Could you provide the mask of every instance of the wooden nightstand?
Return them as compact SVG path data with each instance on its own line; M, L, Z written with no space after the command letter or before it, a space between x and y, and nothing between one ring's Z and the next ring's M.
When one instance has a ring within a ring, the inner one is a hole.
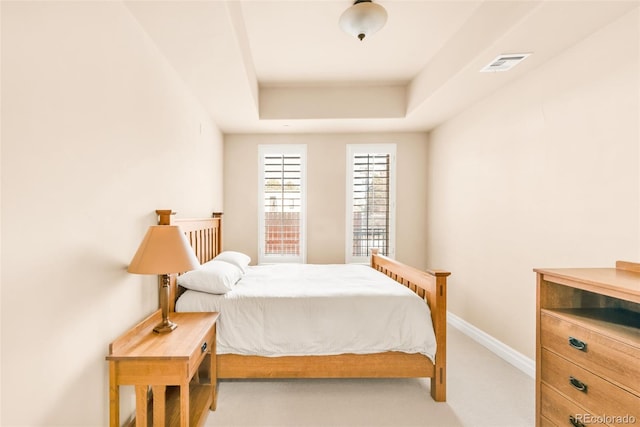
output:
M171 320L180 325L173 332L158 335L151 330L161 319L161 313L158 311L111 343L109 355L105 358L109 361L110 389L110 427L119 426L119 386L124 385L134 385L136 396L136 427L147 426L153 420L153 426L178 425L182 427L199 426L204 423L209 409L215 410L217 381L216 372L216 321L219 313L171 313ZM210 354L208 366L209 382L201 380L198 371L207 354ZM149 395L149 386L152 392L151 399Z

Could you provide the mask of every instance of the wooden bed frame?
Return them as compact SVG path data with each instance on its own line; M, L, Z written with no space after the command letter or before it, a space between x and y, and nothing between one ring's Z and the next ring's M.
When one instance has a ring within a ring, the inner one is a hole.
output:
M412 290L429 305L437 343L437 350L434 363L423 354L410 354L398 352L388 352L362 355L358 354L347 354L331 356L300 356L268 357L227 354L217 355L217 377L221 379L260 378L388 378L427 377L431 378L431 395L435 401L441 402L446 400L446 282L449 272L436 270L422 271L381 255L374 251L371 258L371 267L383 273ZM185 233L198 258L201 263L209 261L222 251L222 213L214 213L211 218L184 219L176 218L171 210L157 210L160 225L178 225ZM170 311L175 311L175 301L180 293L174 276L171 277Z

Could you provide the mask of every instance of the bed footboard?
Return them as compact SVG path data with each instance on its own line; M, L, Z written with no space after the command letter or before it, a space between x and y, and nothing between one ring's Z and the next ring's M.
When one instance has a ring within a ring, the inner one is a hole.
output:
M419 296L429 305L437 344L437 349L435 357L435 370L434 375L431 379L431 395L435 401L446 401L446 393L446 297L447 293L446 284L450 272L438 270L432 270L422 271L406 265L379 254L377 249L373 249L371 257L371 267L383 273L394 280L410 289Z

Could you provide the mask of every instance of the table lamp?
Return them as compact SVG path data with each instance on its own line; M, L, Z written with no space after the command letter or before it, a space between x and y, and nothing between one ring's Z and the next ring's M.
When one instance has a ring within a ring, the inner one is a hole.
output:
M162 322L153 329L155 333L167 333L176 328L177 324L170 321L168 317L170 274L179 273L198 268L200 264L184 234L178 226L166 225L150 226L144 238L126 271L137 274L152 274L161 276L160 297L160 302L162 313Z

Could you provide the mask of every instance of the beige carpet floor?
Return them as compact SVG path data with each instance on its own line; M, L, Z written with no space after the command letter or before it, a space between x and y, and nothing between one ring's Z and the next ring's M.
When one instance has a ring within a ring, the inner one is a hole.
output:
M429 379L261 380L226 380L219 383L218 409L208 415L205 426L231 427L248 426L293 427L313 426L368 427L384 426L399 427L422 426L462 426L513 427L534 425L534 380L449 325L448 332L448 398L446 403L435 403L429 395Z

